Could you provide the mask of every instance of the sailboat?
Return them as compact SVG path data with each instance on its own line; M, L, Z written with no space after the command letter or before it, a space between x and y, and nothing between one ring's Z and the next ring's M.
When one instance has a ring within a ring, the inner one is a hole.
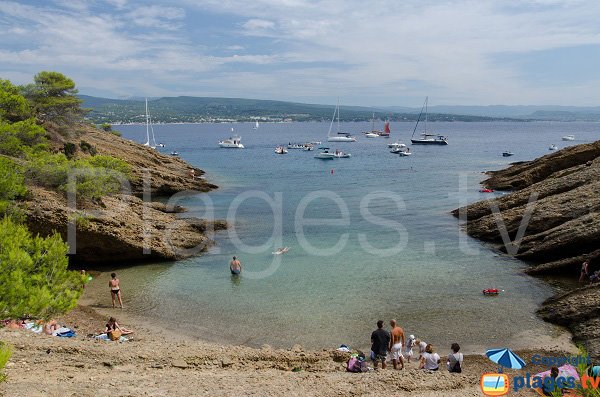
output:
M427 113L428 97L426 97L422 108L420 113L416 124L411 137L411 142L414 144L440 145L448 145L447 138L441 135L427 133ZM420 138L414 139L415 134L421 117L423 113L423 110L425 110L425 124L424 131L420 134Z
M255 125L253 129L259 129L259 124L258 119L255 123Z
M145 103L146 123L146 131L147 139L144 145L149 147L153 149L156 149L157 145L155 139L153 130L149 113L148 108L148 101L146 97L145 99ZM152 135L152 144L151 146L150 137L150 131Z
M384 127L384 131L381 131L375 130L374 123L375 119L374 117L374 113L373 113L371 121L372 126L371 131L368 131L364 133L367 138L384 137L389 139L390 133L389 121L386 121Z
M349 134L351 133L340 132L339 109L339 99L334 112L328 134L327 142L354 142L357 140ZM334 121L336 117L337 112L337 136L331 136L331 133L333 126Z

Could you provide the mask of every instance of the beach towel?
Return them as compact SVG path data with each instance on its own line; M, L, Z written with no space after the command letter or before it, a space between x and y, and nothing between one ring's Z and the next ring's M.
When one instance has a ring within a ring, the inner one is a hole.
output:
M104 334L101 334L93 337L96 339L108 341L112 341L111 340L106 333L102 333ZM118 341L120 343L122 343L128 341L127 337L121 336Z
M72 337L76 336L76 334L74 330L68 328L64 328L64 327L60 329L54 332L53 331L53 336L64 337Z
M33 322L29 322L24 325L24 328L31 331L35 333L42 333L43 331L43 326L35 323Z
M568 378L569 377L573 377L578 383L580 380L579 374L577 372L576 368L569 364L566 364L558 368L559 372L558 377ZM545 377L550 376L550 370L545 371L534 375L533 378L538 377L543 379ZM573 396L577 395L574 390L570 389L566 389L562 396ZM545 395L541 388L534 388L533 390L544 397Z

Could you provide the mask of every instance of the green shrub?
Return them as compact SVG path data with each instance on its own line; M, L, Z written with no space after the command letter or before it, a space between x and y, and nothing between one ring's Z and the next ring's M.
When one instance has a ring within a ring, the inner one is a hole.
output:
M59 234L44 238L39 236L33 237L25 226L17 224L5 217L0 223L0 262L3 268L0 274L0 285L6 287L0 289L0 318L18 318L26 316L47 319L59 314L67 312L75 307L83 289L83 277L77 272L68 270L67 244L63 242Z
M9 80L4 80L0 79L0 120L4 119L13 122L24 120L30 117L32 112L28 103L24 96L21 93L18 87L13 85Z
M3 370L5 366L9 360L11 356L11 350L9 345L1 341L0 342L0 383L6 380L7 375L3 373Z
M29 152L33 148L46 144L45 130L32 119L12 123L0 122L0 154L3 154L15 157L20 157L25 153Z
M70 142L66 142L63 146L63 151L65 155L68 159L72 159L75 155L77 149L75 144L74 144Z
M81 140L79 145L81 149L83 152L88 153L93 156L97 154L97 151L95 147L89 143L83 140Z
M96 156L84 159L74 160L69 160L62 154L54 154L45 153L30 157L27 174L32 182L39 185L54 188L71 193L76 193L79 198L90 198L94 199L120 191L122 181L128 179L131 174L130 166L125 161L108 156ZM70 185L69 174L74 177L74 183Z

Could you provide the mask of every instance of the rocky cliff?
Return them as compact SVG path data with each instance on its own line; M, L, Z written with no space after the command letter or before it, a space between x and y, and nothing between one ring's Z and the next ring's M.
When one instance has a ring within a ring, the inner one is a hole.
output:
M44 235L57 231L74 246L76 252L71 259L86 265L180 259L203 252L212 242L208 236L212 230L224 229L227 225L223 221L210 222L193 218L183 218L175 214L186 210L178 206L169 209L164 203L151 201L180 192L200 193L209 191L217 187L203 180L203 171L193 167L177 157L163 155L155 150L108 133L88 128L75 137L67 138L57 135L52 137L51 142L55 150L59 150L66 143L74 143L77 148L82 140L87 142L100 154L113 156L127 162L132 168L131 187L120 194L106 196L100 199L77 203L76 208L69 206L65 194L31 185L25 206L28 226L32 232ZM69 236L67 227L70 222L76 225L76 233ZM150 200L143 201L145 184Z
M589 260L591 272L600 268L600 161L600 141L592 143L572 146L532 161L516 163L504 170L488 172L489 178L482 183L488 188L498 190L512 190L508 194L489 200L481 201L453 211L453 215L466 219L465 228L469 235L490 243L505 252L509 251L503 242L502 224L513 241L525 216L530 215L523 238L519 241L520 245L515 257L525 260L531 265L525 272L534 275L567 275L577 279L583 260ZM554 298L545 303L540 312L544 319L570 327L576 341L584 342L589 350L596 356L600 356L600 345L594 339L600 335L597 330L600 323L600 297L598 286L582 288ZM494 216L494 208L499 209L498 213Z

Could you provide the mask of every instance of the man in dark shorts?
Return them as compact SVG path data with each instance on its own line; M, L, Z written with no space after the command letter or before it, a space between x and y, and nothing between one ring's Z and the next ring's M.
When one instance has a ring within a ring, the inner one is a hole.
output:
M235 257L237 256L233 256L233 258L231 262L230 263L230 270L233 275L238 275L241 273L242 267L241 262Z
M377 325L378 329L374 331L371 336L371 356L374 364L374 368L377 369L379 360L382 364L382 369L386 369L386 358L388 349L390 342L390 334L383 329L384 320L378 320Z

